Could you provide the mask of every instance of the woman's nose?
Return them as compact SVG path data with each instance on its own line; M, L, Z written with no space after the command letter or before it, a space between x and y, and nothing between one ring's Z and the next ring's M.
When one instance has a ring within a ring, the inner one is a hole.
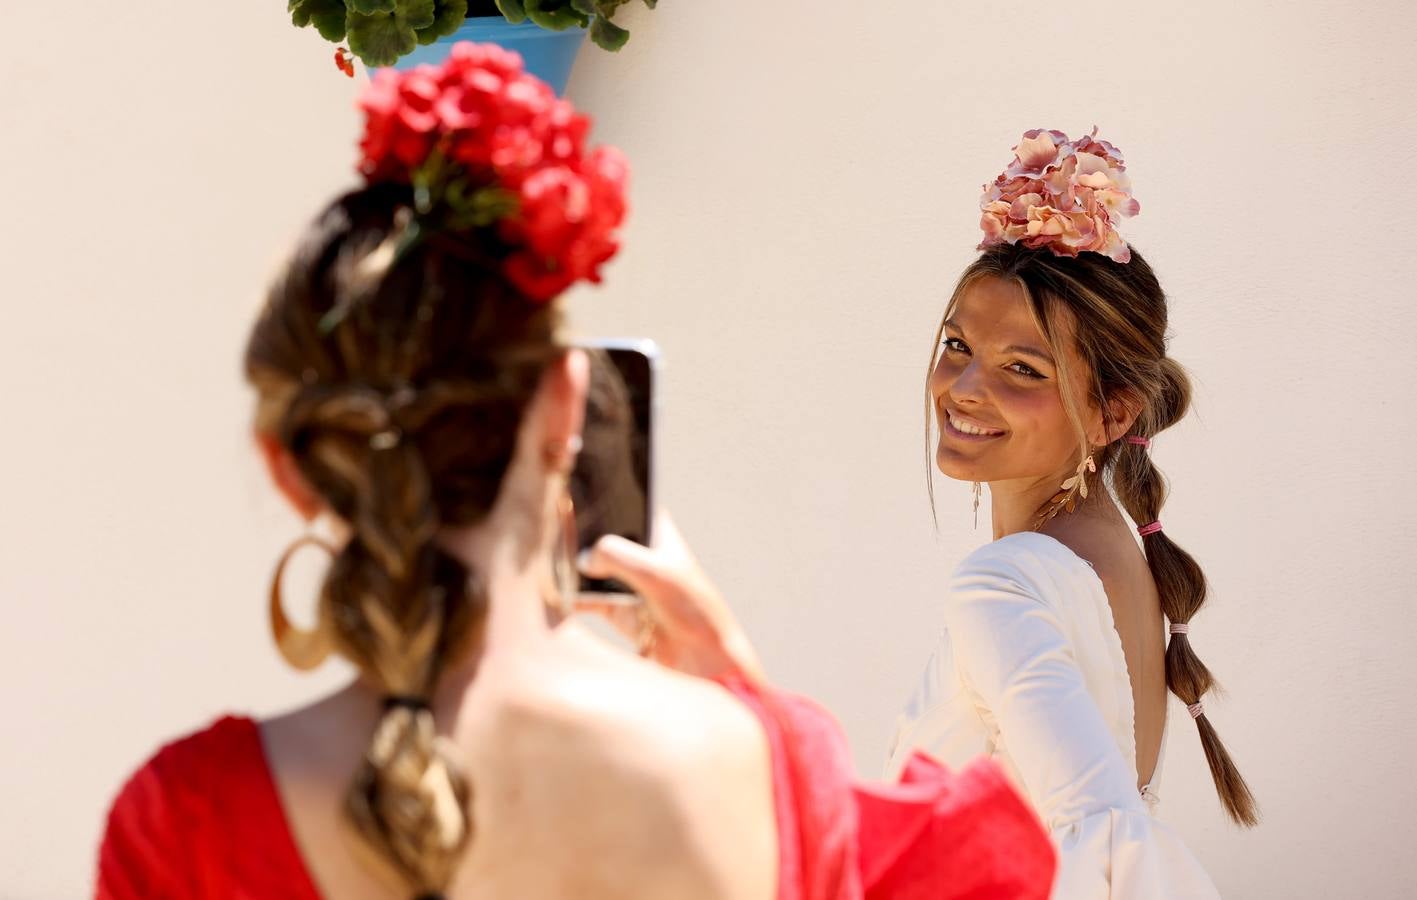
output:
M971 360L947 386L947 392L951 399L960 403L983 401L985 396L983 375L976 360Z

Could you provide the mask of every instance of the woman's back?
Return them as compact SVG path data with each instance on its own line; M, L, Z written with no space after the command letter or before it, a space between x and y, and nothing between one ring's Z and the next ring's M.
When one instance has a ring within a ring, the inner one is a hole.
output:
M1112 624L1122 648L1132 697L1134 745L1139 789L1159 778L1159 764L1162 757L1168 704L1165 668L1165 621L1160 607L1154 578L1129 528L1112 504L1103 506L1110 516L1056 518L1043 532L1061 543L1093 571L1101 585L1111 613Z
M571 623L556 630L543 643L484 658L473 686L445 719L474 784L474 839L447 897L770 898L777 894L777 849L768 748L760 725L742 704L713 682L688 678L619 653ZM184 896L265 895L275 887L289 897L398 898L403 893L373 876L347 837L342 804L349 772L360 761L347 734L365 733L379 713L377 701L357 686L259 725L231 718L168 748L136 775L115 806L102 855L100 897L151 896L169 891Z
M674 673L606 647L577 626L563 626L536 650L488 659L453 726L479 791L472 804L479 831L451 897L770 898L777 893L777 848L769 751L763 732L753 714L717 684Z

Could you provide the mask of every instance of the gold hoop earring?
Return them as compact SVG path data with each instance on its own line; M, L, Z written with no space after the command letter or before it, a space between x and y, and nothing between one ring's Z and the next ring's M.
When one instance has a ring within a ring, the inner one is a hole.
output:
M285 568L297 551L307 545L316 546L328 553L333 560L337 551L325 541L312 535L304 535L290 544L279 559L271 583L269 599L269 615L273 638L279 652L288 665L298 670L305 671L319 667L333 650L333 643L322 611L315 626L307 630L303 630L292 624L284 612L282 593L282 582Z

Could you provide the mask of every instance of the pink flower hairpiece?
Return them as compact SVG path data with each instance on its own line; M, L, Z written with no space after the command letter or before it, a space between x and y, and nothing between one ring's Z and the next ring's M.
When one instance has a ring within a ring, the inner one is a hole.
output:
M1084 251L1098 252L1121 264L1130 261L1131 251L1116 230L1118 220L1136 215L1139 211L1120 152L1109 142L1098 140L1096 126L1090 134L1074 141L1061 131L1036 129L1026 132L1015 150L1015 160L990 184L985 185L981 201L981 226L985 236L978 249L1001 243L1019 244L1036 249L1046 248L1057 255L1074 257Z

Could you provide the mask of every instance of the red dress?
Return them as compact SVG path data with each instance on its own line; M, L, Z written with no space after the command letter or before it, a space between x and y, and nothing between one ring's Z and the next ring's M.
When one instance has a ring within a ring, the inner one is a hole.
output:
M982 760L953 775L923 755L915 756L896 785L855 784L846 743L833 716L804 699L732 678L723 682L761 720L770 744L780 851L779 900L925 900L1046 899L1054 876L1055 854L1041 825L993 764ZM208 729L164 747L130 779L113 804L99 856L96 896L104 900L188 898L260 898L264 900L320 900L290 833L254 721L226 716Z

